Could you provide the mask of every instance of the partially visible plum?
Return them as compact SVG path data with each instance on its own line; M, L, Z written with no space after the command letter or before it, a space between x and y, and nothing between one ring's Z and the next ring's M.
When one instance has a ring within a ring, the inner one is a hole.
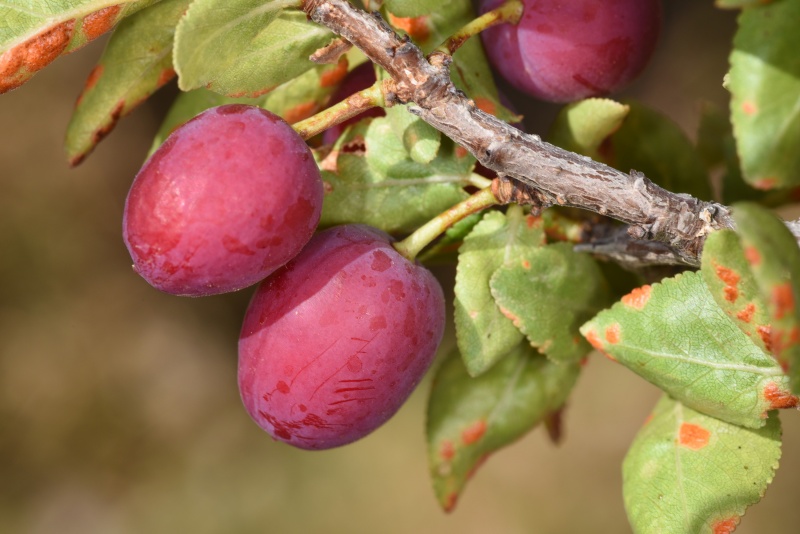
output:
M660 28L661 16L660 0L523 0L524 8L523 16L517 25L503 24L489 29L481 33L484 46L492 64L506 80L519 89L539 99L556 102L567 102L617 91L634 79L645 67L655 47ZM505 0L481 0L481 11L486 12L499 6Z

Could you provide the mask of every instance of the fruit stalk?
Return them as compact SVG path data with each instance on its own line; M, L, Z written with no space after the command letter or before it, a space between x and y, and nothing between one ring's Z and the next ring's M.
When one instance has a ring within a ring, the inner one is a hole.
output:
M490 186L478 192L432 219L419 228L405 239L393 244L395 249L408 260L413 262L420 251L455 223L470 215L499 203Z
M637 239L664 242L689 264L699 265L699 256L706 234L717 229L735 227L728 208L720 204L670 192L656 185L639 172L624 173L608 166L541 141L537 136L525 134L479 109L454 87L449 77L448 66L451 59L449 55L434 52L428 60L413 42L399 38L381 19L355 8L344 0L307 0L303 8L310 18L347 39L388 72L393 80L389 87L397 101L411 103L408 109L467 149L486 167L502 173L536 190L542 206L561 205L581 208L614 218L631 225L631 234Z
M451 55L463 45L466 40L478 34L488 28L503 23L517 24L523 12L523 3L519 0L506 0L501 6L486 13L475 19L457 31L438 47L435 50L441 53Z
M379 106L384 106L384 99L380 80L368 88L351 95L340 102L306 119L292 125L293 128L305 141L335 125L340 124L351 118L360 114L369 109Z

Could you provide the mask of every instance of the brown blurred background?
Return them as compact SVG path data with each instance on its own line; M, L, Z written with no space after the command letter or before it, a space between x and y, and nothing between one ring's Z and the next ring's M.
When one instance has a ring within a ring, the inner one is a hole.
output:
M565 444L554 448L539 429L495 456L477 473L452 515L439 511L428 482L423 429L428 383L424 383L396 417L370 437L350 446L326 452L303 452L274 442L252 423L240 405L236 383L236 339L249 292L197 300L162 295L134 274L120 234L123 200L175 89L168 89L123 121L79 169L68 169L60 146L72 106L104 43L100 42L56 62L19 90L0 96L0 533L66 534L319 532L376 533L525 533L629 532L622 503L620 465L630 442L659 395L656 389L621 367L593 354L568 406ZM728 98L721 86L736 13L716 11L708 2L665 0L665 29L650 70L625 94L645 101L676 119L691 136L696 126L699 102L709 100L726 107ZM737 533L797 533L800 515L795 496L800 488L800 423L795 412L784 414L785 442L782 466L764 501L747 513ZM529 132L545 133L557 107L535 103L508 89L525 116Z

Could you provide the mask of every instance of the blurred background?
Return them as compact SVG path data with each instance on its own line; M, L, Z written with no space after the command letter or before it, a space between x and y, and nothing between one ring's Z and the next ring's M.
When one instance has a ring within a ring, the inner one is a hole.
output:
M565 443L555 448L540 428L490 459L475 475L452 515L439 510L428 481L424 429L427 380L388 425L358 443L328 452L303 452L275 442L253 424L241 406L236 383L236 343L241 319L252 289L221 297L186 299L160 294L133 273L120 233L124 198L176 89L170 86L123 121L79 169L68 169L61 144L74 101L104 44L102 39L75 54L61 58L20 89L0 97L0 533L63 534L321 532L374 533L524 533L629 532L621 495L621 462L629 445L660 392L622 367L594 353L567 407ZM735 13L715 10L708 1L666 0L664 30L650 69L622 96L637 98L671 116L693 137L701 101L727 107L727 96L721 85L735 23ZM795 496L800 489L800 422L793 412L783 414L785 442L781 468L763 501L748 512L736 533L796 533L800 515ZM539 104L506 87L531 132L545 134L558 107Z

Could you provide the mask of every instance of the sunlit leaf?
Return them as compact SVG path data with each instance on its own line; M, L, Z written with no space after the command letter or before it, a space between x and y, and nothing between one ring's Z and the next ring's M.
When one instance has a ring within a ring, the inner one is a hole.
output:
M594 158L602 142L619 128L629 111L629 106L609 99L599 98L588 98L568 105L561 109L551 129L549 137L550 142L562 148Z
M747 507L761 500L776 471L781 454L781 425L776 412L772 412L765 426L756 430L740 427L695 411L664 395L633 443L623 463L623 490L626 510L634 533L687 534L715 534L732 533Z
M603 311L581 328L582 333L592 345L693 409L731 423L756 428L765 425L768 410L793 406L798 401L789 392L789 381L774 358L760 349L716 303L699 273L687 272L662 282L635 290L610 309Z

